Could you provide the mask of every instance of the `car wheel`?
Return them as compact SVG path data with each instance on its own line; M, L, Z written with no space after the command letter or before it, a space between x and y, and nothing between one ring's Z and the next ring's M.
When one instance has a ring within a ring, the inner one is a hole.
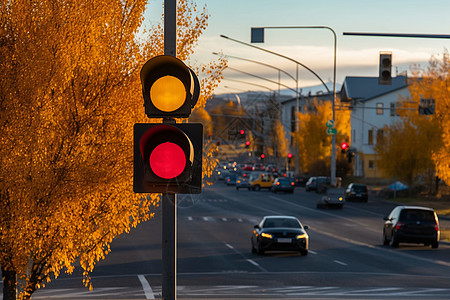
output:
M260 255L264 255L265 251L259 246L258 245L257 254Z
M236 190L239 190L239 187L236 187Z
M383 233L383 245L387 246L388 244L389 246L390 242L387 238L384 232Z
M437 240L435 243L434 241L431 245L431 246L433 249L437 249L439 247L439 243Z
M251 246L251 251L254 255L257 251L256 248L254 246L252 241Z
M257 184L254 188L255 191L260 191L260 186L258 185Z
M399 246L399 242L395 236L393 233L391 243L394 248L398 248Z
M308 250L304 249L306 250L301 250L300 252L302 256L307 256L308 252Z

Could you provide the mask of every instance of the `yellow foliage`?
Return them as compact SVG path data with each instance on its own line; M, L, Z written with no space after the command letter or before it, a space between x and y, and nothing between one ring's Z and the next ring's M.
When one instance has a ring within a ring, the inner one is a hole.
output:
M158 195L140 196L132 191L133 139L133 124L137 122L151 122L145 117L139 73L142 66L150 57L163 53L163 37L161 24L145 32L149 39L138 43L137 34L142 22L147 0L109 0L81 1L19 0L3 2L0 6L0 100L0 124L2 134L0 138L0 265L2 269L15 271L21 279L21 299L29 298L35 289L50 281L51 275L58 277L63 268L68 274L74 270L74 263L78 260L84 271L84 283L90 286L89 275L96 263L110 252L110 244L114 238L152 217L159 204ZM185 60L192 54L196 42L206 27L208 17L205 10L197 14L193 1L178 0L178 57ZM197 107L203 107L220 79L226 62L222 60L198 67L201 72L202 94Z
M314 99L313 104L314 110L304 113L299 113L299 131L295 133L295 140L298 147L298 153L300 168L301 171L307 173L312 171L311 166L318 161L325 161L327 164L330 160L331 154L331 135L326 135L326 125L327 121L332 119L332 103L328 101L318 101ZM349 142L351 133L350 120L350 112L347 110L341 110L335 109L335 127L339 133L336 136L336 147L335 151L338 151L338 146L342 142ZM339 102L337 102L335 107L339 107Z

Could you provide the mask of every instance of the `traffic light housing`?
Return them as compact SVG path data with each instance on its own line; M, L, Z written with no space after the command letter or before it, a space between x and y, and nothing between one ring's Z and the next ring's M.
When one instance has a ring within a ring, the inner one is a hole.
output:
M134 179L133 188L136 193L170 193L191 194L200 193L202 185L202 166L203 128L202 124L178 124L174 123L170 124L161 124L139 123L134 125Z
M249 148L251 143L250 141L246 141L245 144L245 148Z
M342 144L341 142L341 153L346 153L347 149L348 151L349 146L347 142L343 142Z
M392 76L391 72L392 66L392 54L390 53L380 53L379 72L379 84L384 85L388 85L392 84Z
M167 55L161 55L150 59L144 65L141 70L140 75L145 108L145 112L149 118L188 118L198 99L200 91L200 85L196 74L181 61L175 57Z
M291 164L291 160L293 156L292 153L288 153L287 158L288 156L288 164Z

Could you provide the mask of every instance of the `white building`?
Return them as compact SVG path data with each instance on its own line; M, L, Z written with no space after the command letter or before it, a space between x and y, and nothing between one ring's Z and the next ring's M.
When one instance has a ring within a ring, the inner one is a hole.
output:
M351 138L350 147L355 150L354 164L354 176L369 178L379 178L384 177L380 170L376 169L376 155L374 148L377 142L383 135L383 128L385 125L390 126L395 122L400 120L396 109L400 96L407 99L410 95L406 76L398 76L392 79L392 84L388 85L380 85L378 82L378 77L346 77L341 90L341 101L349 103L351 110Z

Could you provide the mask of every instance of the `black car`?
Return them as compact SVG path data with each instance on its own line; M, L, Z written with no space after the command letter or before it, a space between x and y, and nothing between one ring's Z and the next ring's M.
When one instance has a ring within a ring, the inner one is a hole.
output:
M298 251L303 255L307 255L309 247L309 237L306 231L309 226L303 226L296 217L288 216L265 216L258 225L255 225L251 239L251 243L252 253L264 254L265 251L273 250L284 251Z
M384 218L385 222L383 230L383 244L388 245L390 244L395 247L399 247L399 243L417 243L424 244L427 246L431 245L432 248L438 248L439 245L440 235L439 223L437 215L433 209L424 207L414 206L396 206L391 212L388 217Z
M354 183L350 183L347 188L345 192L345 200L348 201L353 201L368 202L368 190L367 185L363 184Z
M284 177L277 177L272 185L271 190L274 193L278 192L282 192L293 193L294 191L294 185L295 185L294 181Z
M305 185L305 189L307 192L313 190L322 192L321 191L321 187L327 185L329 185L331 181L330 177L320 176L318 177L310 177L308 181L307 181Z

